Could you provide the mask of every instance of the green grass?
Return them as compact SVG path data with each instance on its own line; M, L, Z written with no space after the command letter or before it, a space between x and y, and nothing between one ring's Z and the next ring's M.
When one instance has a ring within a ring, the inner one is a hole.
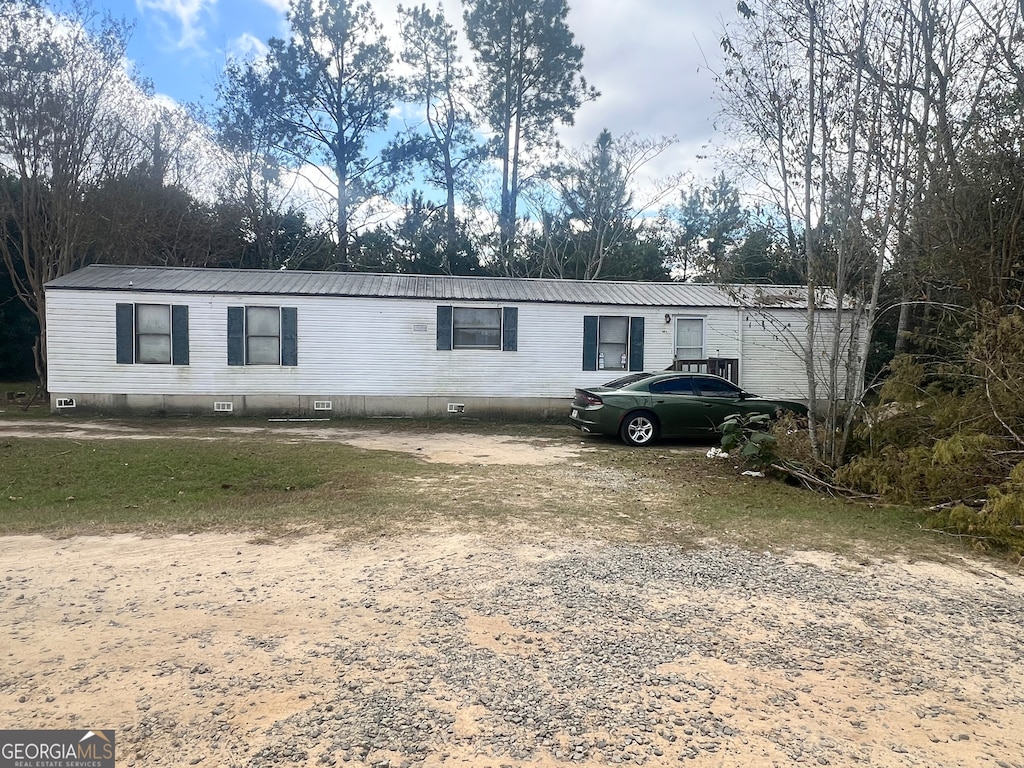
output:
M418 467L413 459L386 452L369 452L334 444L300 444L250 440L212 441L180 440L73 440L32 438L0 440L0 489L1 531L62 533L98 530L129 530L141 527L175 531L189 531L223 526L273 528L288 520L314 520L328 524L367 524L366 517L399 497L388 490Z
M50 412L49 405L44 395L33 400L37 386L36 382L0 382L0 418L38 418L48 416Z
M445 431L509 434L586 449L576 459L552 465L520 466L427 463L410 454L364 450L333 441L295 441L264 421L165 419L119 422L165 435L151 440L0 438L0 534L41 533L54 536L125 531L164 533L218 529L251 531L274 538L295 530L328 529L356 537L451 527L503 533L512 529L525 532L696 545L708 540L755 549L821 549L855 557L945 557L959 552L956 541L922 531L924 516L913 509L834 500L775 481L739 477L729 461L705 459L706 447L670 443L646 449L627 448L613 439L582 438L565 425L537 424L497 425L403 420L335 421L330 427L415 433L427 441ZM207 424L269 427L256 434L208 440Z
M794 549L818 549L850 556L943 558L958 547L924 530L925 513L910 507L859 502L825 496L778 481L740 476L729 460L707 460L702 453L665 455L655 448L650 451L616 451L614 465L641 473L664 489L660 512L647 517L651 530L662 536L687 541L713 539L746 548L779 550Z

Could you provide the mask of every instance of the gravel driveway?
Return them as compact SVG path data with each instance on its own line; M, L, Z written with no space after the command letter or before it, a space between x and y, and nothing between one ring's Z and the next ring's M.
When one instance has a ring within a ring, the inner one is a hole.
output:
M264 545L225 533L148 539L133 537L0 538L0 720L9 728L115 727L119 766L534 766L597 765L782 766L1024 766L1024 579L985 566L851 562L813 552L782 557L710 546L696 551L660 546L563 540L555 533L438 531L431 534L341 545L324 534Z

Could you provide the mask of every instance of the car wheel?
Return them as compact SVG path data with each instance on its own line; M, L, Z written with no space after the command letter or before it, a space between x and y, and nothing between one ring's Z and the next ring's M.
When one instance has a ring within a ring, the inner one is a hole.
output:
M652 443L658 438L658 426L654 416L646 412L634 412L627 415L622 422L620 429L620 436L625 443L635 446L644 446Z

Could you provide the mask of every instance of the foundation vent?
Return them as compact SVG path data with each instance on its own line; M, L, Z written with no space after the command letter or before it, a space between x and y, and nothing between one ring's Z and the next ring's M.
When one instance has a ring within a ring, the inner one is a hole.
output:
M227 413L233 412L233 402L229 401L215 401L213 404L213 408L214 412L218 412Z
M447 403L447 413L465 413L465 404L461 403Z
M333 405L332 401L322 400L315 400L313 404L313 411L330 411L333 409Z
M56 398L56 408L61 409L72 408L76 408L76 403L74 398Z

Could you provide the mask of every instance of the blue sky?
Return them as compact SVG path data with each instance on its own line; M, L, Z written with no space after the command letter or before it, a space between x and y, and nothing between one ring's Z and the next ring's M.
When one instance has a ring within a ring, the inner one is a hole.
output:
M722 22L734 16L735 0L570 0L569 25L585 48L584 76L603 93L600 99L581 108L574 126L560 130L563 141L573 147L592 142L604 127L616 135L632 131L641 136L677 136L680 142L660 160L665 172L689 171L706 178L714 173L709 161L698 160L713 132L713 79L704 62L717 63ZM152 81L156 91L178 101L212 101L214 84L228 56L257 46L286 32L285 14L286 0L95 0L94 6L135 23L128 54L142 76ZM393 31L397 0L370 0L387 33ZM442 0L449 19L461 26L460 0Z
M285 13L268 3L251 0L96 0L97 6L135 24L127 53L143 77L152 80L157 91L177 101L212 101L214 84L229 54L241 52L247 41L256 40L264 42L270 37L283 35L285 28Z

